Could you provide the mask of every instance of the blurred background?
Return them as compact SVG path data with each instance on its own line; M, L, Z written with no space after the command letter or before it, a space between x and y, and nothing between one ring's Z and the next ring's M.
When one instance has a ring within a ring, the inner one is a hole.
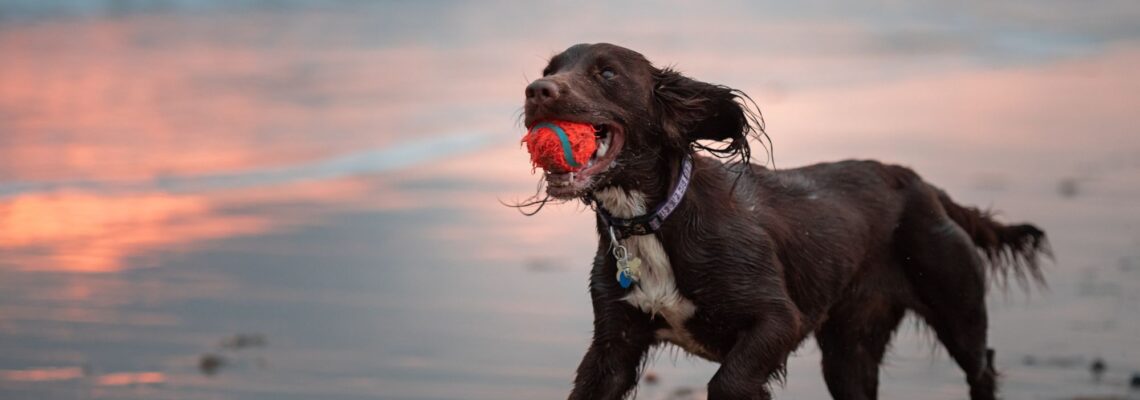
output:
M577 42L617 42L702 80L741 88L759 102L775 145L776 169L844 158L874 158L910 166L964 203L994 208L1005 221L1033 221L1048 231L1056 254L1046 290L991 292L991 338L1007 399L1140 398L1129 382L1140 372L1140 59L1140 4L1134 1L796 2L510 2L476 1L339 2L252 0L0 0L0 399L563 399L592 329L586 278L594 247L593 215L578 204L551 205L532 218L500 204L533 195L538 178L518 144L523 88L554 54ZM882 373L884 398L962 399L968 396L962 375L929 333L911 318L899 331ZM639 399L698 399L716 366L667 348L654 354ZM776 389L779 398L826 399L817 347L808 341L789 362L788 381Z

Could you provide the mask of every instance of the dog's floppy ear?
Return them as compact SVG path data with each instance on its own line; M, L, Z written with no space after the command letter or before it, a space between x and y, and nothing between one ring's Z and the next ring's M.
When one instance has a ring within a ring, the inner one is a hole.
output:
M657 115L669 141L680 148L684 148L698 140L728 141L728 147L735 148L747 145L747 135L751 130L745 107L740 100L741 92L725 86L706 83L689 78L674 70L666 68L655 72L654 96L656 103Z

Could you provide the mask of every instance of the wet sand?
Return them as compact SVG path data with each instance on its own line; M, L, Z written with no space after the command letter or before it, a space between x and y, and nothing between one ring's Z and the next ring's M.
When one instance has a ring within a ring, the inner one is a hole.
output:
M910 166L965 204L994 208L1005 221L1032 221L1048 231L1057 260L1046 268L1048 289L990 291L990 337L1007 399L1138 399L1129 381L1140 369L1140 155L1135 105L1140 103L1140 34L1133 28L1140 6L1094 7L1080 4L912 5L884 10L779 4L685 7L652 11L616 4L605 12L563 4L536 9L512 3L263 3L184 0L143 5L130 2L0 2L0 189L0 397L7 399L526 399L563 397L592 329L586 278L594 247L593 218L581 205L561 204L528 218L499 203L529 196L537 180L518 144L522 89L549 55L575 42L610 41L642 50L649 58L702 79L742 88L760 103L773 139L777 169L842 158L874 158ZM961 374L931 336L910 318L899 331L882 372L882 398L962 399L968 395ZM657 381L639 388L639 399L698 398L716 366L663 348L649 366ZM787 382L776 390L778 398L826 399L816 346L809 340L789 361ZM1098 357L1106 366L1098 382L1089 369ZM562 18L579 24L548 24Z

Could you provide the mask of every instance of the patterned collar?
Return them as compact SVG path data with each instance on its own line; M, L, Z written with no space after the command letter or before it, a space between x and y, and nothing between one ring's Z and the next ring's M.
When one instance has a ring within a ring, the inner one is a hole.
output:
M595 203L598 215L607 226L615 231L618 240L622 240L635 235L645 235L653 233L659 229L666 219L676 208L683 198L691 179L693 164L691 155L685 154L682 160L681 174L671 194L664 202L659 204L649 213L629 218L623 218L615 217L610 213L598 202L591 195L589 199Z

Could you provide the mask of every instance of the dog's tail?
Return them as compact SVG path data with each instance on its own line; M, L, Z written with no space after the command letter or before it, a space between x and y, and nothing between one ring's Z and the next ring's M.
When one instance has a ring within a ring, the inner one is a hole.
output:
M1025 287L1031 277L1040 286L1045 283L1039 264L1041 256L1052 258L1052 254L1044 231L1029 223L1006 225L994 220L991 212L972 207L963 206L953 202L945 192L939 190L939 199L949 217L965 230L979 249L985 255L992 270L1004 286L1011 274Z

